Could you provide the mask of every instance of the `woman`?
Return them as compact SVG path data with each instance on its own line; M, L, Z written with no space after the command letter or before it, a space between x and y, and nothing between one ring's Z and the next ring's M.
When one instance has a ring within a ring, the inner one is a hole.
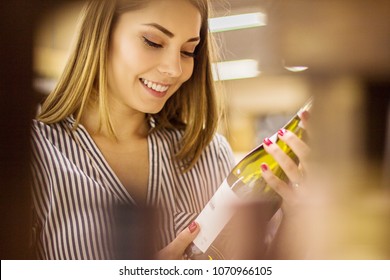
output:
M155 227L158 235L155 247L158 259L182 259L185 249L199 232L199 226L193 221L232 167L234 163L231 150L225 138L215 133L220 115L211 72L210 44L208 36L208 0L188 0L184 1L168 0L119 0L115 1L90 1L85 7L76 44L57 86L44 103L41 112L33 124L33 189L37 253L40 259L116 259L115 250L116 208L122 205L155 207L159 209L158 223Z

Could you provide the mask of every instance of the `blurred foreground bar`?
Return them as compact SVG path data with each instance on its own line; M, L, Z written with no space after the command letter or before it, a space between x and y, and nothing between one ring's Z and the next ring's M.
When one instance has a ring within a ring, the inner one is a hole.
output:
M157 238L156 234L159 232L155 230L155 226L157 223L157 215L158 211L152 208L128 205L118 205L115 210L115 214L116 226L113 230L114 232L114 239L115 249L114 247L115 258L121 260L149 260L154 258L155 242Z
M390 12L390 1L340 0L336 1L322 0L314 0L278 1L278 7L274 13L274 40L275 50L291 64L309 66L307 76L315 102L312 118L312 172L310 178L312 210L306 232L299 242L310 242L309 259L390 259L390 206L389 163L390 53L390 24L388 16Z
M0 126L2 130L0 141L0 202L2 218L2 225L0 233L0 259L31 259L30 241L31 233L31 204L29 168L29 130L32 113L32 90L31 86L32 76L32 54L31 56L34 10L33 1L27 0L14 1L8 0L1 0L0 5L0 56L1 60L0 69Z

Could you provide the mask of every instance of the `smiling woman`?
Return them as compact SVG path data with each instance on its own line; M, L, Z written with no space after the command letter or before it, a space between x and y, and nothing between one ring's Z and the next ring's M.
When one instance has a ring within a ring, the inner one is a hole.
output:
M154 231L159 235L153 240L142 240L154 246L155 257L166 259L182 258L185 249L199 231L199 227L192 222L233 166L233 156L229 145L224 137L216 133L220 113L211 72L211 46L208 30L208 0L189 0L185 1L167 0L127 0L123 1L89 1L84 8L74 49L54 91L47 98L38 117L33 123L33 188L37 257L45 259L107 259L118 258L116 239L118 227L117 209L123 207L156 207L160 215Z

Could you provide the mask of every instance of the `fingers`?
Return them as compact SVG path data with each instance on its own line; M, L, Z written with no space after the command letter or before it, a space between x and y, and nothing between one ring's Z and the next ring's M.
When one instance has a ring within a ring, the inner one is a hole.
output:
M183 253L190 243L194 240L198 233L200 229L199 230L199 225L194 221L185 229L173 240L171 244L179 251L181 252L181 256Z
M164 248L157 253L156 256L157 259L166 260L174 260L183 259L183 256L186 249L196 237L200 230L199 226L196 222L192 222L188 227L178 234L178 236L169 244Z
M281 196L283 200L281 208L285 216L291 216L297 213L296 206L301 205L301 199L302 195L300 195L301 191L300 187L294 187L288 184L274 175L274 174L269 168L266 163L261 164L262 174L263 177L269 186L277 193Z
M290 180L291 181L298 182L301 178L301 173L299 169L297 164L276 144L272 142L268 139L265 139L264 144L264 148L268 154L272 155L275 160L276 160L287 176Z
M284 150L283 145L280 146L272 142L268 139L264 139L264 150L275 159L290 181L290 183L284 181L276 176L265 163L261 164L262 176L270 187L281 196L283 200L282 205L282 209L283 213L291 216L295 213L299 213L300 205L304 204L305 188L300 188L305 182L303 172L307 170L307 165L310 148L301 138L289 130L281 129L278 133L278 139L290 147L293 152L299 159L299 166ZM306 129L308 124L309 114L307 111L303 111L300 115L302 128Z
M263 177L271 188L276 192L284 199L287 200L290 195L292 191L291 187L289 187L287 183L280 179L271 172L273 171L270 170L268 165L264 163L261 164L262 174Z
M310 113L308 111L304 111L302 112L301 112L300 116L302 123L303 128L307 129L308 127L308 122L310 117Z
M281 129L278 133L278 138L285 142L294 152L300 160L301 162L305 160L309 154L310 153L310 149L308 145L304 142L296 135L290 131L285 129Z

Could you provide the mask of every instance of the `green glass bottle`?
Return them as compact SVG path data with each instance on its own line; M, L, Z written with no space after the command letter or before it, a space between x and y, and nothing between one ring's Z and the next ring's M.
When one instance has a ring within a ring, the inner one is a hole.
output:
M218 245L213 242L221 235L224 228L234 214L234 208L230 206L243 200L248 201L252 200L263 203L267 205L271 218L275 212L279 209L282 201L281 197L267 184L262 176L261 164L266 163L275 175L286 182L288 179L286 175L274 158L265 151L262 143L246 155L232 170L205 207L196 219L201 228L200 232L194 241L186 250L187 257L191 259L224 259L222 251L218 249ZM292 132L302 139L305 133L301 123L301 113L305 111L309 111L312 105L312 99L311 97L298 112L283 128ZM278 134L276 133L269 139L275 143L292 159L298 164L298 159L290 147L278 138Z

